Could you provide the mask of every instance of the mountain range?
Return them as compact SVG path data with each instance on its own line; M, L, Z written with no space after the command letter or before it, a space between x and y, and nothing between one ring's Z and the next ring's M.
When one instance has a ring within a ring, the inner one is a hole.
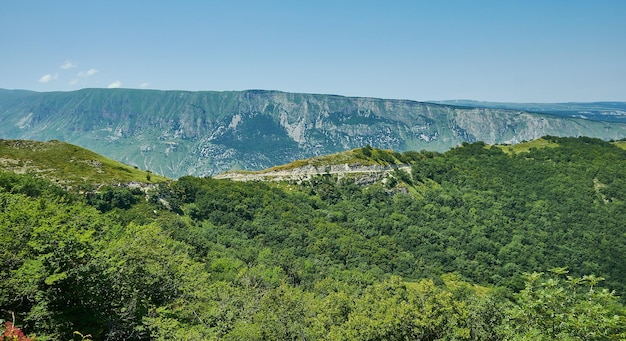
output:
M461 106L494 108L518 110L547 114L565 117L582 118L590 120L599 121L617 122L626 123L626 103L622 102L590 102L546 103L513 103L491 102L464 100L448 100L446 101L438 101L435 103Z
M535 112L518 107L459 103L455 105L401 100L350 97L257 90L222 92L202 92L112 89L86 89L69 92L39 92L0 89L0 139L60 140L81 146L113 159L172 178L188 175L207 176L230 170L258 170L300 159L368 146L399 151L416 150L443 151L465 142L483 141L489 144L513 144L547 135L562 136L586 136L607 139L621 139L626 137L626 123L620 120L619 102L612 119L602 120L595 115L593 119L556 114L547 110Z

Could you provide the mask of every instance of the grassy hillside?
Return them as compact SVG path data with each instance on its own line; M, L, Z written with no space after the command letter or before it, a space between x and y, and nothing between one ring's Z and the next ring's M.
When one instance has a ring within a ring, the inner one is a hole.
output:
M273 167L258 172L285 171L308 166L315 167L321 167L333 165L341 165L345 164L349 165L370 166L387 166L403 164L410 160L404 158L402 154L389 150L384 150L368 146L366 147L353 149L348 151L299 160L283 165Z
M616 145L618 147L626 150L626 141L617 141L612 144Z
M69 185L77 185L85 183L106 184L122 183L134 181L148 183L153 183L167 180L166 178L147 171L138 169L107 158L81 147L58 141L43 142L24 140L0 140L0 168L18 173L32 173Z
M510 154L515 153L528 152L532 149L551 148L558 147L558 143L542 138L530 141L525 141L515 145L496 145L496 147L500 148L506 153Z

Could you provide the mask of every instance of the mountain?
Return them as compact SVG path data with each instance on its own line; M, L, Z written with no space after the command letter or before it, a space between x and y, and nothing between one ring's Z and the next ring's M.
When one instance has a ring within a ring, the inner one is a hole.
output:
M500 108L475 108L401 100L346 97L331 95L301 94L259 90L224 92L200 92L112 89L84 89L79 91L42 93L19 90L0 90L0 139L60 140L79 145L116 160L174 178L186 175L206 176L237 169L258 170L300 159L366 146L399 151L414 150L444 151L463 142L483 141L489 144L505 143L511 144L544 136L587 136L605 139L619 139L626 136L626 123L604 122Z

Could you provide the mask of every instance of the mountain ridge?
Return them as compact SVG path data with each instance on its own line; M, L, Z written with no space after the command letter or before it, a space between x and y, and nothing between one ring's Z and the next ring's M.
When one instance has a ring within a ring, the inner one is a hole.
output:
M584 102L568 102L546 103L526 103L504 102L493 102L466 100L447 100L443 101L434 101L436 103L469 107L480 107L519 110L565 117L573 117L582 118L595 121L617 122L626 123L626 102L612 101Z
M414 150L444 151L465 142L483 141L489 144L506 143L512 144L546 135L563 136L587 136L605 139L619 139L626 136L626 123L593 121L510 109L463 107L406 100L391 100L366 97L348 97L332 95L290 93L272 90L216 91L135 90L129 89L84 89L70 92L33 92L21 90L0 90L0 137L6 139L59 140L78 145L121 162L174 178L186 175L207 176L238 169L259 170L301 159L370 145L377 148L401 151Z

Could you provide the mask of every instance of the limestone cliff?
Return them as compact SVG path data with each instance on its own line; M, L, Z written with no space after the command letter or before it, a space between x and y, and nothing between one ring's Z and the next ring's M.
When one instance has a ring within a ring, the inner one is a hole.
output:
M57 139L82 146L114 159L171 177L190 174L200 176L211 175L234 169L258 170L300 159L370 145L374 147L399 151L412 150L446 150L463 142L483 141L487 143L514 143L546 135L565 136L587 136L618 140L626 136L626 124L602 122L537 114L516 110L462 107L402 100L345 97L332 95L301 94L256 90L236 92L201 92L107 89L85 89L72 92L39 93L26 91L0 90L0 138L46 140Z

